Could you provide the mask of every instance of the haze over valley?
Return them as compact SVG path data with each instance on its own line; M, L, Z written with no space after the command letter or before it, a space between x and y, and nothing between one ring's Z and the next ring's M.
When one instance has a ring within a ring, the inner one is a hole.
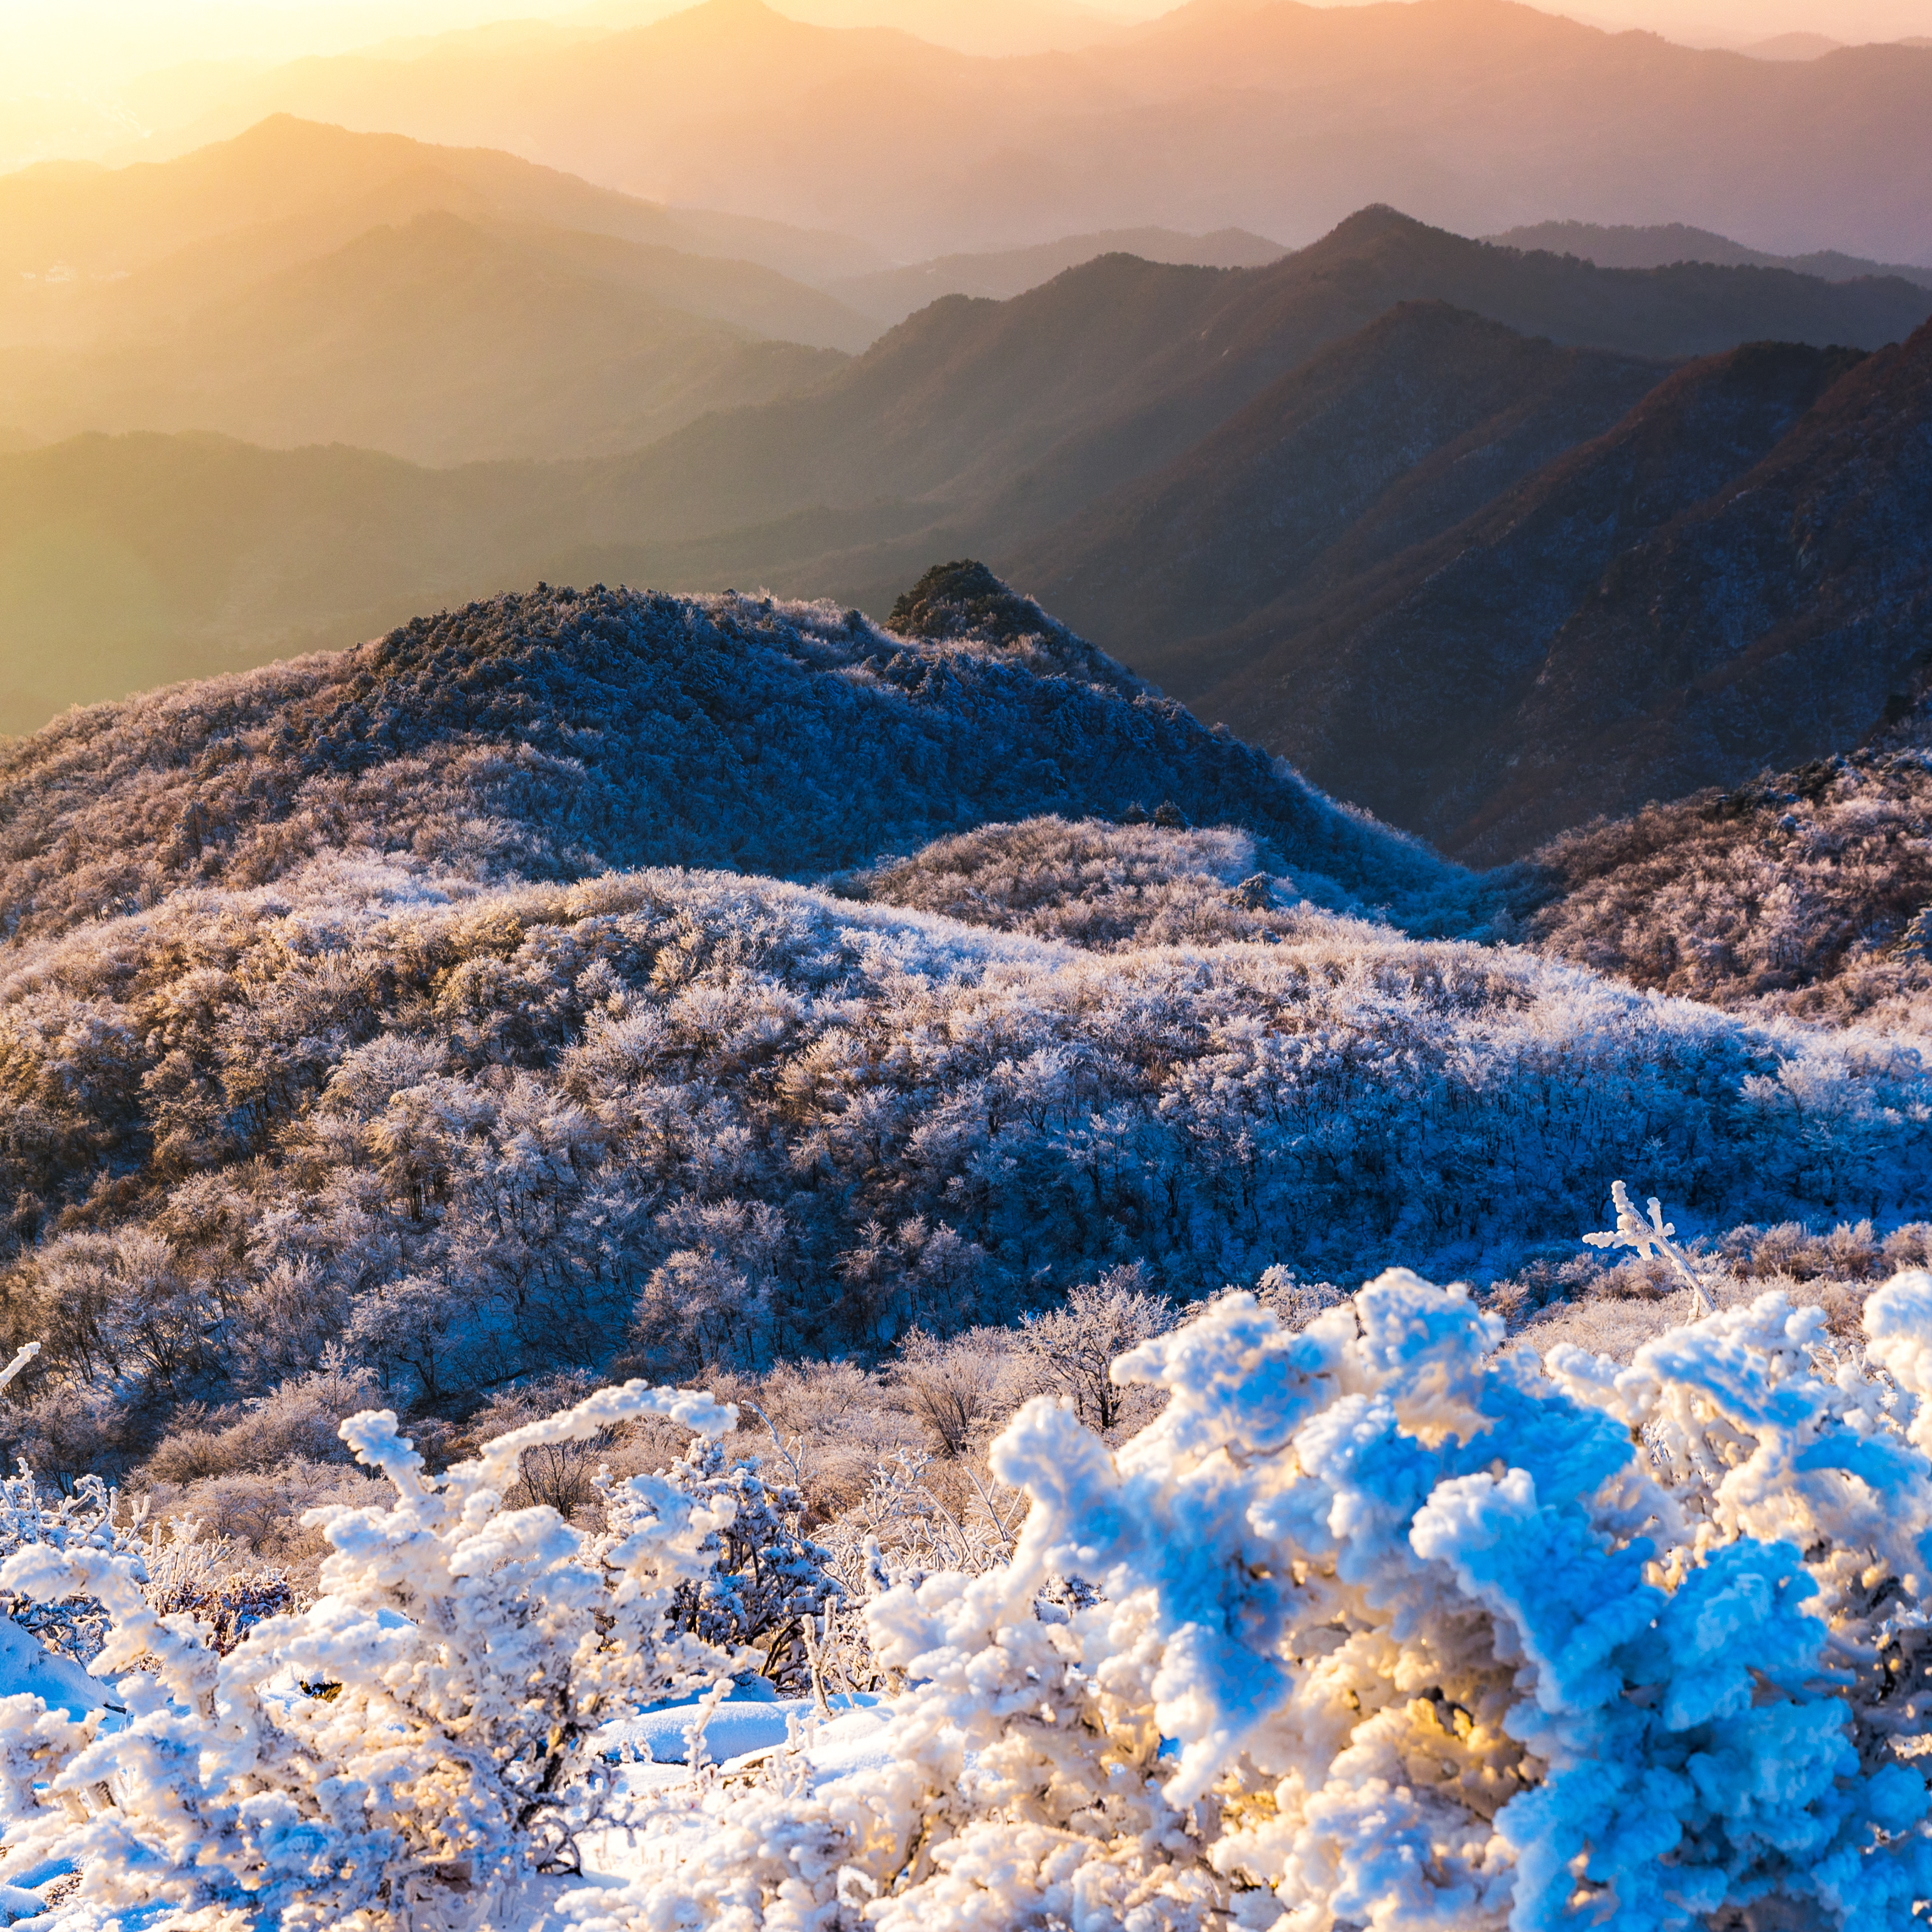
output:
M414 612L529 582L648 582L833 598L878 616L934 558L976 554L1208 718L1294 760L1321 783L1472 859L1514 856L1590 814L1716 782L1831 748L1913 687L1926 558L1916 538L1892 556L1874 628L1868 536L1919 487L1928 278L1844 262L1773 266L1683 230L1651 243L1562 229L1562 250L1468 240L1378 206L1296 251L1246 232L1102 232L1037 248L865 270L863 245L827 233L643 201L488 149L452 149L281 117L172 161L0 179L11 275L4 286L0 608L13 638L0 718L27 730L68 703L366 636ZM1838 489L1854 470L1864 481L1832 518L1834 566L1764 560L1748 608L1687 610L1660 651L1644 545L1683 542L1676 520ZM1598 701L1549 710L1555 664L1580 694L1615 663L1623 748L1605 748ZM1768 638L1803 634L1834 668L1822 683ZM1876 406L1896 424L1834 439L1833 412ZM1663 266L1597 266L1580 244L1657 257ZM22 268L62 252L62 276Z

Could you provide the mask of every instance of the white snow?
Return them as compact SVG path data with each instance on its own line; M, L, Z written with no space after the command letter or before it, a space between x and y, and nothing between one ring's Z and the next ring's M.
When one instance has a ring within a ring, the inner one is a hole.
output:
M9 1620L0 1617L0 1700L25 1696L40 1698L50 1708L62 1708L77 1720L112 1700L112 1690L89 1676L79 1664L45 1648L32 1635Z

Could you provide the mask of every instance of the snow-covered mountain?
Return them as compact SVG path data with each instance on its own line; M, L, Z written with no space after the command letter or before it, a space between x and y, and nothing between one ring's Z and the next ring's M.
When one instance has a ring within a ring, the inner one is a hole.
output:
M1178 708L976 564L928 572L880 628L838 607L548 588L421 619L366 646L70 715L0 762L0 1150L6 1439L31 1468L0 1486L0 1578L22 1624L4 1667L7 1911L74 1932L138 1908L391 1928L468 1917L512 1932L834 1924L867 1898L948 1930L1048 1921L1076 1889L1090 1920L1200 1932L1408 1899L1499 1932L1518 1904L1577 1892L1544 1849L1576 1837L1586 1894L1678 1886L1691 1846L1700 1900L1772 1896L1901 1932L1928 1882L1913 1557L1928 1522L1932 1088L1903 1000L1862 1025L1719 1007L1644 992L1558 952L1660 976L1632 938L1646 895L1686 950L1703 938L1660 872L1673 840L1788 907L1834 839L1867 872L1926 836L1912 719L1882 753L1590 836L1498 874L1456 868ZM1898 904L1846 901L1811 919L1786 976L1838 998L1850 953L1912 939ZM1606 1183L1630 1174L1669 1192L1678 1227L1630 1205L1586 1246ZM1752 871L1732 831L1792 802ZM1442 1774L1396 1808L1386 1773L1412 1760Z

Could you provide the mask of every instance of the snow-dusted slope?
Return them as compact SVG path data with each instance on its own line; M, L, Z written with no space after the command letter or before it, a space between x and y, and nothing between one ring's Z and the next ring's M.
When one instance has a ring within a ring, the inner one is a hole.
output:
M75 712L0 754L0 930L29 933L148 904L188 884L261 884L314 852L348 847L412 853L481 878L578 877L614 866L686 864L795 878L862 863L980 824L1048 812L1112 817L1171 801L1189 820L1240 824L1271 844L1282 865L1329 878L1332 890L1426 922L1468 892L1469 875L1324 797L1277 760L1208 730L1031 605L1009 596L1000 632L903 638L841 610L741 598L682 599L603 589L514 595L418 621L364 647Z

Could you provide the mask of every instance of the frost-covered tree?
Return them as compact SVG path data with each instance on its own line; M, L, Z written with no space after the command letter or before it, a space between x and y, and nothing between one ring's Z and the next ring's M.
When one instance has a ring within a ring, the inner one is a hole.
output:
M890 1932L1054 1923L1180 1927L1630 1928L1784 1924L1904 1928L1932 1894L1928 1788L1916 1758L1932 1728L1916 1663L1932 1480L1920 1405L1932 1384L1932 1276L1900 1276L1868 1304L1870 1352L1905 1396L1848 1362L1826 1377L1814 1358L1821 1322L1772 1295L1674 1331L1625 1370L1570 1354L1546 1372L1468 1298L1396 1270L1292 1334L1250 1297L1235 1295L1122 1359L1117 1375L1166 1390L1160 1418L1112 1454L1064 1406L1030 1404L994 1448L994 1466L1032 1499L1010 1565L891 1589L868 1607L874 1650L906 1682L874 1763L795 1789L715 1796L703 1836L671 1834L620 1910L606 1894L591 1923L652 1925L730 1910L746 1926L791 1926L842 1909ZM1035 1614L1042 1583L1066 1569L1094 1579L1104 1600L1050 1622Z
M707 1572L711 1540L732 1522L732 1497L700 1500L663 1478L634 1477L622 1488L620 1521L595 1534L572 1528L548 1507L506 1508L524 1454L646 1414L716 1433L733 1416L703 1396L630 1384L496 1438L478 1457L430 1479L389 1412L363 1413L343 1425L346 1438L393 1486L387 1504L320 1511L331 1550L310 1607L259 1623L225 1656L189 1615L160 1616L148 1601L139 1555L92 1541L23 1546L0 1564L0 1585L49 1598L80 1591L105 1605L112 1626L92 1672L127 1712L124 1726L46 1714L28 1696L0 1701L6 1868L76 1872L80 1881L62 1910L92 1924L128 1912L170 1912L212 1925L267 1916L286 1928L406 1928L440 1910L501 1923L531 1871L574 1866L576 1830L598 1813L608 1780L587 1739L597 1725L654 1698L714 1681L738 1660L674 1626L679 1588Z

